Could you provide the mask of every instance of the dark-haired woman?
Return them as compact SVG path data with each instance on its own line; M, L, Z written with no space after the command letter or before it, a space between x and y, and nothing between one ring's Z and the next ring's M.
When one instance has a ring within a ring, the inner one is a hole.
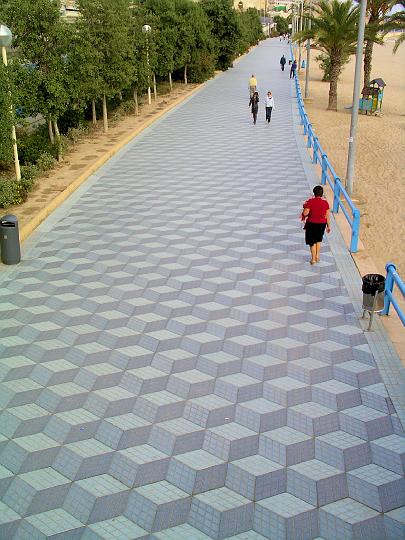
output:
M312 265L320 261L320 253L324 232L330 233L330 209L329 204L326 199L323 198L323 190L322 186L315 186L313 190L314 196L313 198L307 200L303 205L302 217L306 222L304 227L305 231L305 238L306 244L310 246L311 257L310 264Z
M253 123L256 124L257 117L258 111L259 95L257 91L255 91L250 99L249 104L253 117Z

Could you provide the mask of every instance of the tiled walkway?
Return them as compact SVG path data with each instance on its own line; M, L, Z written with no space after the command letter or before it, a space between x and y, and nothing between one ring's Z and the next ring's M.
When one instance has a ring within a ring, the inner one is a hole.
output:
M278 60L287 47L274 40L260 45L232 69L207 84L198 94L148 129L96 175L35 232L19 267L2 272L0 366L1 387L0 446L0 539L47 539L186 540L218 539L271 540L344 539L390 540L404 538L405 438L337 266L335 255L343 245L338 233L332 233L332 252L326 242L321 263L311 268L298 215L311 190L296 136L295 113L288 74L279 72ZM263 102L257 126L252 126L248 108L247 81L252 72L258 77L261 98L271 88L277 105L271 125L265 125Z

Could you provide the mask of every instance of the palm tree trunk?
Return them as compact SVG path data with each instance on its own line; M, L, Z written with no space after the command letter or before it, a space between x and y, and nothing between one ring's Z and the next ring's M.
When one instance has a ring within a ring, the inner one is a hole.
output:
M52 120L50 119L48 119L48 129L50 141L53 146L55 144L54 131L53 133Z
M372 63L373 48L374 42L369 40L366 43L364 55L364 86L368 86L370 82L371 75Z
M171 72L170 71L169 74L169 79L170 91L174 90L173 89L172 76Z
M138 94L136 86L133 91L133 97L135 105L135 114L138 115L139 115L139 111Z
M97 125L97 121L96 104L94 98L92 101L92 125L95 126Z
M104 133L107 133L108 129L108 122L107 103L106 96L107 95L103 94L102 102L103 118L103 129Z
M187 63L184 67L184 82L186 86L188 84L187 75Z
M329 98L327 110L332 110L337 111L337 97L338 79L340 74L341 68L341 63L340 59L331 58L331 75L329 91Z

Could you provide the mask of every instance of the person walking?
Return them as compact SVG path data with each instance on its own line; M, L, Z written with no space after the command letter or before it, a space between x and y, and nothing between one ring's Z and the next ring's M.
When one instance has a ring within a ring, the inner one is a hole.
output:
M274 106L274 99L271 92L269 90L268 92L265 99L265 105L266 119L267 123L270 123L271 119L272 111L275 107Z
M300 218L306 222L304 227L305 233L305 243L310 246L311 259L310 264L312 265L320 261L321 244L325 230L330 234L330 207L328 201L323 196L323 187L318 185L313 188L314 197L306 201L303 205L303 210Z
M257 88L257 81L254 75L252 74L251 78L249 80L249 88L250 98L252 98L253 94L256 92Z
M280 60L281 71L282 70L283 72L285 68L286 60L285 55L283 54Z
M297 63L295 59L294 58L292 65L291 64L290 75L290 79L293 78L295 78L295 74L297 67Z
M253 117L253 123L256 124L258 111L259 95L257 91L255 91L250 99L249 104Z

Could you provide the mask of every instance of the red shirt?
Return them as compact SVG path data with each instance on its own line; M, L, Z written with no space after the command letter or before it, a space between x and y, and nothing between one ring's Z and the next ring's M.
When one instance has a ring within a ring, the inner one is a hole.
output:
M304 210L305 208L309 209L309 213L307 217L307 222L318 223L327 223L326 217L326 213L329 208L329 204L326 199L319 197L313 197L305 202L303 206Z

